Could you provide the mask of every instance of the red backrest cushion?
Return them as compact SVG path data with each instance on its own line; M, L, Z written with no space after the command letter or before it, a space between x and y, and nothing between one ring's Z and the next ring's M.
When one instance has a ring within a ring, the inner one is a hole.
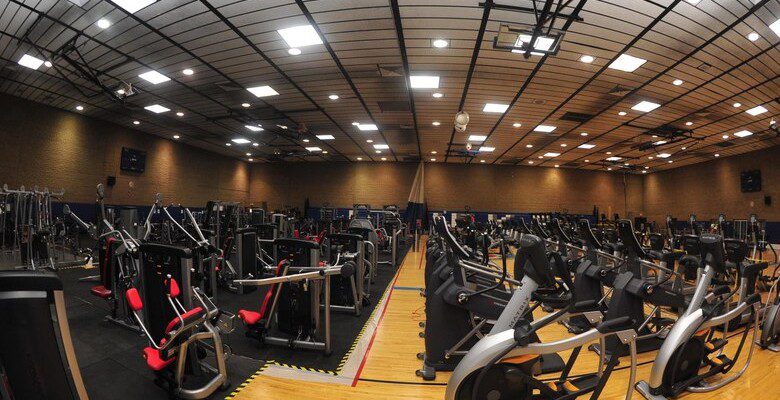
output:
M178 284L176 280L172 278L170 278L168 283L169 289L169 293L171 297L171 298L175 298L179 296L180 292L180 289Z
M127 302L130 307L133 311L140 311L143 307L143 305L139 294L136 288L132 288L127 290L125 294Z

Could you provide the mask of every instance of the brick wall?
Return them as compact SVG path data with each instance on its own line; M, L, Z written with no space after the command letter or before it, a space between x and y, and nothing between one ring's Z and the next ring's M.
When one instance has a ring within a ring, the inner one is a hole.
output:
M194 147L164 139L128 128L10 96L0 95L0 171L0 184L6 183L14 189L20 185L46 187L55 191L64 188L66 192L65 200L69 202L92 203L95 199L95 185L106 180L107 176L117 176L116 186L107 190L107 202L117 204L150 205L156 192L162 192L165 203L174 202L190 206L202 206L210 199L246 201L248 197L249 170L246 163ZM147 151L146 171L142 174L119 171L121 147L130 147Z

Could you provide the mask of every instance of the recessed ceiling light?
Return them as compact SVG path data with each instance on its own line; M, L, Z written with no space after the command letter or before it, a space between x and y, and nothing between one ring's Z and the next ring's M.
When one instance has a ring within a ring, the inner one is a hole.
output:
M253 94L258 98L278 95L279 93L268 85L253 87L247 88L248 91Z
M430 161L435 162L436 160L436 158L430 158Z
M650 160L653 160L655 158L652 156L648 156L649 161Z
M738 102L734 102L736 103L733 103L733 107L736 108L742 107L741 106L742 104Z
M560 146L560 147L564 147L564 148L568 146L566 143L562 143Z
M437 151L431 151L430 154L434 154L433 155L437 154Z
M362 161L364 159L362 157L358 157L356 158L358 161Z
M437 39L432 42L432 45L437 48L444 48L448 46L449 44L450 43L446 40L442 39Z
M381 150L375 150L376 155L377 154L381 154Z
M522 124L520 123L513 123L513 127L518 128L522 126Z
M374 141L370 139L367 139L366 142L369 143L373 143Z
M374 131L378 130L377 126L374 124L361 124L357 125L358 129L362 131Z
M105 19L101 19L97 21L97 26L102 29L106 29L110 27L111 26L111 22L109 20Z
M354 126L358 126L361 125L357 122L352 122L352 125Z
M246 128L253 132L256 132L263 131L263 128L251 125L245 125Z
M230 143L225 143L225 146L230 147L233 145Z
M134 123L132 124L136 125L140 125L140 121L136 120L132 122Z
M84 110L84 107L80 105L77 105L75 108L77 109L75 110L82 111Z
M432 124L434 126L439 126L442 124L438 121L433 121Z
M551 158L556 157L560 155L560 153L554 152L548 152L542 155L545 157L549 157Z
M742 138L747 137L753 135L753 132L747 130L744 130L734 133L734 137L735 136Z
M334 140L335 138L333 135L329 134L325 134L321 135L316 135L317 138L321 140Z
M606 161L619 161L623 158L619 157L614 156L606 158Z
M439 76L423 75L413 75L409 77L411 86L414 89L434 89L439 87L439 83L440 79Z
M328 151L327 150L323 150L322 154L323 153L324 154L328 154Z
M608 171L612 171L612 168L610 167L607 168Z
M534 161L530 160L529 162L528 160L528 164L534 164Z
M669 160L667 161L669 164L673 163L673 160Z
M649 112L661 106L659 104L647 101L641 101L632 107L633 110L644 112Z
M231 142L238 144L247 144L251 142L251 141L244 138L235 138L230 140L233 141Z
M528 144L527 143L526 148L533 148L533 144Z
M653 143L653 144L657 146L662 145L667 143L667 141L665 140L659 140L661 141L657 141Z
M184 113L182 112L178 112L175 114L179 117L183 117L184 115Z
M645 174L648 172L645 170L643 170L642 173Z
M259 147L259 143L255 142L251 144L253 145L251 146L258 147Z
M589 159L585 159L584 162L588 163L591 161Z
M578 60L584 63L591 63L596 59L592 56L588 55L582 55Z
M615 69L627 72L633 72L646 62L647 60L636 57L626 54L621 54L616 60L609 65L609 68Z
M555 168L559 168L559 164L555 164L554 166Z
M286 130L289 128L285 125L278 125L276 126L280 128L281 129Z
M303 139L302 141L305 143L309 143L310 141L310 139Z
M52 67L54 65L49 61L47 59L44 63L44 66L48 68Z
M476 142L484 142L487 138L487 136L485 135L470 135L468 139L469 141Z
M688 148L684 146L680 148L682 149L680 150L685 150Z
M26 54L24 54L18 62L18 64L34 70L37 70L40 66L44 64L44 60L39 59L33 56Z
M537 157L540 159L543 159L545 157L541 155Z
M388 159L385 157L381 157L382 162L383 161L386 161Z
M479 152L493 152L495 149L495 147L489 146L482 146L481 148L480 146Z
M751 32L751 33L747 35L747 38L751 41L755 41L759 39L760 37L760 35L759 34L755 32Z
M157 0L111 0L111 2L120 7L124 9L128 12L132 14L150 5Z
M376 149L381 150L385 149L389 149L389 146L386 144L375 144L372 146Z
M671 156L671 154L669 153L661 153L656 156L659 158L667 158Z
M442 98L443 96L443 94L438 92L432 94L432 97L437 98Z
M674 84L672 85L679 86L681 85L685 82L680 79L675 79L672 83Z
M252 158L248 158L249 163L250 162L253 162L255 160Z
M185 75L187 75L189 76L194 74L194 71L192 69L186 68L188 69L185 69L181 72Z
M180 135L173 135L173 139L178 139L176 140L180 139Z
M617 114L620 116L624 116L627 115L627 112L623 111L621 111Z
M746 111L749 114L753 116L755 116L764 113L768 111L765 107L759 105Z
M483 159L479 161L482 163L484 163L487 162Z
M248 108L252 105L248 103L242 103L242 107L247 108Z
M689 121L684 124L687 126L692 126L693 124L693 122Z
M586 132L582 132L581 131L580 136L587 137L589 134Z
M300 49L296 48L289 48L288 50L288 54L295 56L302 54L302 52Z
M778 20L771 24L769 27L776 35L780 37L780 19L778 19Z
M339 98L340 97L336 94L332 94L328 96L330 100L338 100Z
M490 113L505 113L509 106L508 104L490 103L486 103L484 107L483 108L483 112Z
M724 134L723 136L722 134L722 137L724 140L729 139L730 136L728 134Z
M312 45L323 44L322 40L314 28L310 25L303 25L277 30L277 31L290 48L298 48Z
M593 144L589 144L585 143L578 146L578 148L583 149L591 149L597 146Z
M716 153L715 152L714 157L716 157L716 158L720 156L720 154Z
M555 126L541 125L539 125L534 128L534 131L539 132L549 133L553 132L556 128Z
M158 84L169 81L171 79L166 76L156 71L152 70L139 75L139 77L153 84Z
M148 106L144 107L146 110L156 113L162 113L170 111L171 110L167 108L158 104Z
M311 147L305 147L306 150L310 152L318 152L323 150L319 147L313 146Z
M645 166L644 169L647 170L649 169L649 166Z
M613 153L611 151L607 151L606 153L607 155L611 155Z

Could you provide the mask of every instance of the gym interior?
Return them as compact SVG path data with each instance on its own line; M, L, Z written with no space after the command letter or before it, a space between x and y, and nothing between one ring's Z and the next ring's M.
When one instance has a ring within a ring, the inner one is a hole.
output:
M780 131L780 0L0 0L0 400L174 399L416 399L420 400L595 399L779 399L780 366L780 263Z

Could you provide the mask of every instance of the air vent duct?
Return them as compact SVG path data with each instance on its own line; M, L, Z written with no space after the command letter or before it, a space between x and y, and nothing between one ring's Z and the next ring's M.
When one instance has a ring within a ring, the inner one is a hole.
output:
M588 122L590 120L595 116L592 114L581 113L568 111L561 116L560 120L570 121L582 123Z

